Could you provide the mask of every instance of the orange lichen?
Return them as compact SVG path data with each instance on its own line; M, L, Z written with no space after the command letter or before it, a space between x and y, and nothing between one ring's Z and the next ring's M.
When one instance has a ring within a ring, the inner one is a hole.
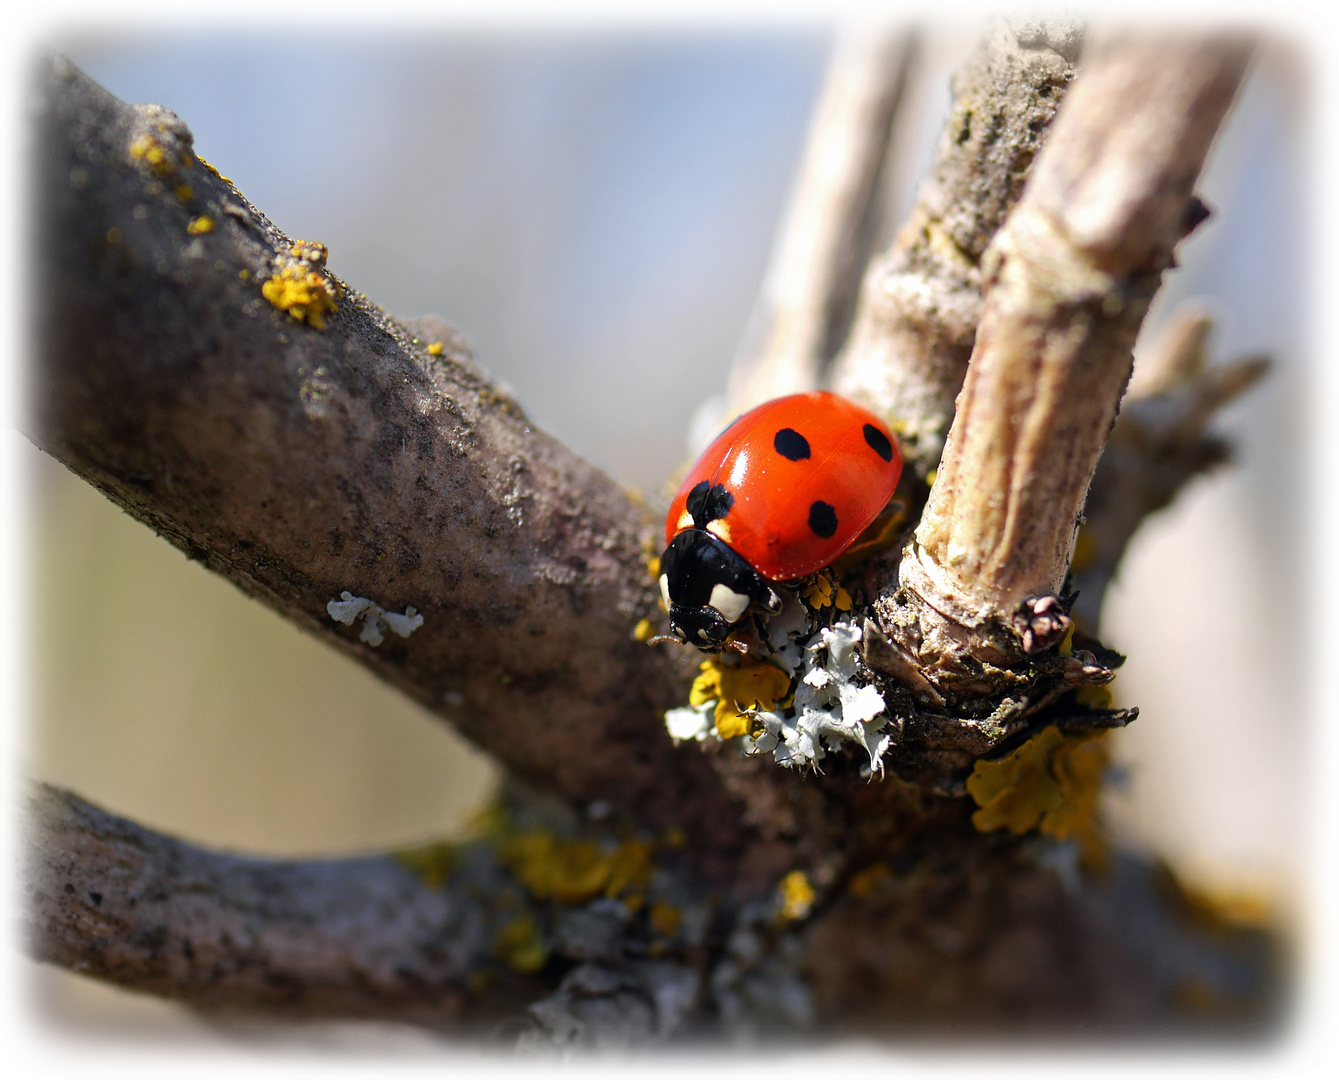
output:
M754 724L749 712L756 710L772 710L788 693L791 677L772 664L759 661L740 660L737 664L729 664L721 657L711 657L700 664L701 674L696 678L690 691L689 702L694 707L716 701L715 718L717 735L724 739L749 734Z
M1104 865L1106 851L1097 825L1097 806L1102 776L1109 760L1102 738L1106 732L1067 736L1051 725L999 761L978 760L966 787L979 808L971 819L976 830L986 832L1006 828L1018 835L1036 829L1059 840L1074 838L1079 843L1086 865L1095 870Z

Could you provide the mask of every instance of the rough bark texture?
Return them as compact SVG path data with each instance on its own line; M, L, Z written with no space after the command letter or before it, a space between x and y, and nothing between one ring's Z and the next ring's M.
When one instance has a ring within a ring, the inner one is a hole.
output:
M831 389L868 405L895 425L909 466L923 479L937 465L974 342L981 304L981 257L1021 192L1030 167L1073 73L1083 35L1073 22L1000 22L953 80L954 102L930 175L921 187L913 212L891 249L871 266L865 278L853 328L829 378Z
M37 104L39 221L30 438L185 552L370 668L449 721L515 771L580 802L603 800L655 827L682 824L707 847L738 843L738 816L702 754L672 747L659 713L682 699L691 658L633 640L638 619L661 617L641 553L644 514L612 481L531 425L517 404L479 375L462 340L438 320L402 326L325 272L319 246L294 244L194 153L182 121L156 106L128 108L59 59L45 69ZM381 645L367 644L367 620L343 626L326 607L347 592L400 615L415 607L424 623L406 639L380 624ZM300 321L262 294L266 282L281 301L286 271L337 306Z
M44 209L34 439L184 550L381 673L560 799L512 798L492 839L419 855L297 864L218 855L153 834L56 792L38 795L30 823L28 947L42 959L206 1007L377 1016L448 1025L519 1009L512 1032L524 1045L604 1047L690 1035L834 1029L1024 1030L1181 1024L1183 997L1217 1019L1258 1018L1274 972L1270 942L1215 922L1157 868L1115 854L1104 877L1081 867L1073 840L981 830L964 782L975 764L1051 724L1065 737L1123 723L1131 716L1077 703L1074 688L1108 679L1118 658L1099 647L1057 649L1069 617L1055 596L1019 594L1023 585L1059 589L1071 530L1128 371L1132 335L1195 205L1189 191L1240 69L1240 48L1185 40L1114 48L1074 90L1027 194L987 255L1070 75L1076 35L1017 24L968 66L937 168L898 247L868 278L860 322L838 377L912 422L908 443L921 474L932 469L973 338L978 352L920 538L935 577L914 547L844 579L873 603L864 652L894 722L886 772L871 777L848 745L812 773L789 773L714 739L672 748L658 714L681 700L694 653L648 649L632 640L638 618L660 619L642 563L638 510L602 475L542 435L472 367L465 346L439 321L400 326L326 274L320 249L288 240L190 152L189 135L171 113L125 107L58 62L41 96ZM1188 375L1161 385L1193 418L1141 428L1187 449L1180 478L1205 462L1204 418L1250 375ZM1092 507L1098 535L1117 550L1155 499L1125 509L1141 480L1101 482L1118 508ZM372 623L336 623L326 605L346 592L378 604ZM408 604L425 622L403 639ZM1036 502L1030 484L1046 487L1058 510ZM979 282L991 291L977 335ZM970 539L969 564L951 554Z
M982 259L988 278L976 344L936 481L900 568L901 592L878 605L882 629L941 693L980 696L983 668L1005 669L1060 642L1070 624L1058 593L1069 567L1080 511L1130 374L1133 342L1178 241L1205 216L1192 188L1243 71L1248 49L1241 40L1169 38L1113 41L1094 58L1067 97L1016 207Z
M817 388L826 366L845 340L876 225L878 180L886 157L890 131L904 84L913 41L905 29L860 27L849 29L837 43L810 131L796 186L751 323L731 373L726 412L731 418L771 398Z
M303 861L249 858L208 851L150 831L54 789L42 788L30 798L22 821L30 843L23 877L27 902L24 936L33 957L134 990L170 996L202 1009L300 1016L360 1016L460 1027L498 1019L540 994L541 982L516 976L484 988L471 977L488 968L502 913L491 902L501 870L485 857L471 859L446 887L431 887L402 860L391 856Z

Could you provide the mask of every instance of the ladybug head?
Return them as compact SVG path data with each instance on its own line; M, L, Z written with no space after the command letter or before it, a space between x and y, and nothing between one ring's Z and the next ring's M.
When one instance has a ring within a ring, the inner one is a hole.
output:
M718 651L734 627L754 605L771 613L781 610L781 597L749 564L718 537L704 529L687 528L675 536L662 556L660 586L668 610L671 630L680 640L710 651Z

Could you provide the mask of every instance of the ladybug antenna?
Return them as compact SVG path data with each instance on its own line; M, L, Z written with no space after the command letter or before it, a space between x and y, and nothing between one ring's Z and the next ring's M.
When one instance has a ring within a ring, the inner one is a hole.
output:
M645 644L649 646L654 646L667 643L680 644L687 644L682 638L672 635L657 635L648 639Z

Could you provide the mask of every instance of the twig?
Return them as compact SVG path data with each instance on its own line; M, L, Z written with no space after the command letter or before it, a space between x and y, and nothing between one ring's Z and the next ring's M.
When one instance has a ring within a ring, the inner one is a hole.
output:
M515 403L480 375L460 338L440 321L400 325L324 270L324 248L288 239L192 151L190 133L174 115L155 106L127 107L61 60L47 62L39 90L37 307L30 438L186 553L361 662L453 724L520 774L580 802L600 799L659 828L679 823L708 850L737 841L737 815L704 756L667 739L659 713L682 699L691 658L633 640L638 619L661 617L640 547L643 513L612 481L532 425Z
M809 133L797 185L745 340L731 373L726 412L732 417L772 397L812 389L819 385L823 370L845 338L874 231L877 182L885 160L890 131L902 92L913 43L907 30L861 26L847 30L838 41Z
M1115 41L1096 55L1068 95L1019 202L982 261L989 278L976 344L941 465L918 529L901 562L900 614L883 605L897 640L915 651L921 671L933 671L941 692L959 678L976 687L982 661L996 664L1044 650L1061 639L1069 623L1055 596L1069 566L1080 511L1129 374L1133 341L1178 241L1202 220L1205 212L1192 188L1242 74L1248 51L1240 38L1166 38ZM1014 645L1008 648L995 630L1010 628Z
M1209 424L1223 407L1237 398L1267 373L1270 361L1258 356L1207 368L1205 341L1212 324L1209 317L1192 309L1180 310L1141 358L1136 377L1143 391L1124 403L1095 472L1076 543L1071 581L1078 595L1071 612L1078 628L1091 636L1096 633L1105 591L1133 534L1148 515L1168 505L1187 482L1229 460L1230 448L1226 441L1206 432Z
M954 78L954 104L929 177L922 186L914 209L891 249L872 265L865 277L854 325L829 379L832 389L869 405L896 426L909 463L922 478L936 467L973 346L981 303L981 256L1021 192L1026 175L1074 70L1082 33L1072 21L999 23Z

